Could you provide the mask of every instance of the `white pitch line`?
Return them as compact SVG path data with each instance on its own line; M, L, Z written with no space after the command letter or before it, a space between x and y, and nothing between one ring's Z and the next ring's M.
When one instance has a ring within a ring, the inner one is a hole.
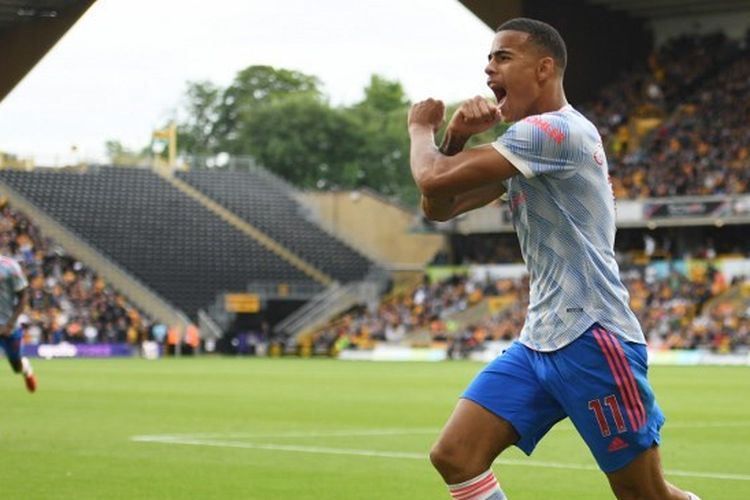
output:
M710 422L706 421L688 422L672 422L667 420L662 430L679 429L692 429L715 428L725 428L729 427L734 428L741 428L746 427L750 428L750 421L716 421ZM569 431L576 430L571 423L566 421L565 423L559 424L552 429L554 430L564 430Z
M321 454L406 459L427 460L427 455L422 453L341 448L314 446L290 445L267 443L262 444L236 441L225 441L161 435L143 435L130 437L132 441L140 442L200 446L279 451ZM494 463L510 466L548 468L572 470L599 471L599 468L593 465L530 460L504 459L498 459ZM728 473L678 470L665 470L666 476L677 476L723 480L744 481L750 481L750 475Z
M711 422L680 422L670 423L668 420L665 424L664 429L676 428L683 429L689 429L694 428L698 429L703 428L713 428L736 427L750 427L750 421L727 421L723 422L719 421Z
M269 438L306 438L329 437L356 437L379 436L418 435L424 434L427 435L437 434L440 430L439 428L388 428L384 429L361 429L343 430L317 431L298 431L274 433L194 433L174 435L162 435L177 438L197 438L201 439L222 438L260 438L264 439Z
M425 428L401 428L333 430L323 431L295 431L272 433L193 433L174 435L159 435L179 439L188 438L205 439L219 438L250 439L306 438L333 437L357 437L380 436L417 435L436 435L440 432L440 428ZM750 427L750 421L716 421L712 422L667 422L663 430L678 429L722 428L733 427ZM571 423L566 421L554 427L552 431L576 431Z
M340 448L275 444L266 444L232 441L222 441L186 438L182 439L174 436L156 436L132 436L131 441L142 442L216 447L282 451L301 452L323 454L393 458L399 458L427 460L427 455L423 453L382 451Z

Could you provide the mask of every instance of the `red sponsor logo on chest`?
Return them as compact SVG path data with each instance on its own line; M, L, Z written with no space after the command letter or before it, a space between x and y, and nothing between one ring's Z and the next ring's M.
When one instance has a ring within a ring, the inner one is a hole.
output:
M560 128L556 127L550 123L537 116L532 116L525 119L524 121L530 123L538 128L558 144L562 143L565 138L565 134Z

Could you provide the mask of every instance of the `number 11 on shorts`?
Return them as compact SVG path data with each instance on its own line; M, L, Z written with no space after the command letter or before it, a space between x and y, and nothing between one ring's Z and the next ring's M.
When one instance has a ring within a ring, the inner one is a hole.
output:
M626 432L626 426L615 394L603 397L603 402L599 399L595 399L588 402L588 408L593 411L603 437L607 437L611 435L611 431L610 426L605 416L604 405L610 410L616 426L618 434Z

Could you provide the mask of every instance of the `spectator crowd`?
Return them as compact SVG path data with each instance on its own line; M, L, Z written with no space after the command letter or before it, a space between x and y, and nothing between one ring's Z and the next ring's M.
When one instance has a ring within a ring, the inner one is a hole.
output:
M747 40L739 42L719 34L709 35L685 35L668 42L652 53L643 67L629 71L613 84L603 88L597 100L581 109L597 125L607 148L613 187L617 198L634 198L747 193L750 180L750 129L746 126L750 111L750 61Z
M150 326L149 320L109 286L95 272L78 261L53 242L43 237L38 228L25 215L9 206L4 199L0 203L0 253L16 260L21 266L29 282L29 301L27 310L18 320L25 329L25 341L31 344L69 342L76 343L127 342L135 344L145 339Z
M528 303L528 279L473 280L462 276L453 277L433 284L426 281L409 293L400 293L387 298L373 312L363 307L349 311L313 334L309 340L318 352L334 353L346 348L370 349L376 341L405 342L411 344L446 343L450 357L462 357L491 340L514 340L523 328ZM726 284L722 274L712 267L688 277L674 271L664 278L655 276L641 266L623 273L623 280L630 293L631 305L651 346L660 349L708 349L718 352L728 352L742 348L750 350L750 302L713 300L732 285L741 283ZM455 318L455 314L483 301L487 299L486 307L481 309L477 319L460 324Z

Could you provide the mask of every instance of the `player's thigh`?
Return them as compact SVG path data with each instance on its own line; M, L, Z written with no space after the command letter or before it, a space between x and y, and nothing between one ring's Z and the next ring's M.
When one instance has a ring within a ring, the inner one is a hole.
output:
M561 407L538 382L533 362L533 357L525 346L517 342L483 369L468 386L442 434L439 442L450 444L452 448L460 447L468 451L481 450L483 454L493 459L504 449L514 443L529 455L536 444L551 427L565 416Z
M617 498L625 500L634 499L661 499L680 498L680 491L669 484L663 477L659 449L656 445L642 452L624 468L607 474L608 481Z
M0 337L0 347L5 353L8 361L13 371L20 372L22 368L21 357L21 339L14 335L4 335Z
M440 435L430 454L434 462L446 462L445 465L460 464L460 468L469 468L486 469L502 451L517 442L519 437L512 425L507 421L474 402L466 399L460 399ZM442 464L434 463L438 467Z
M562 404L576 428L583 438L603 471L609 473L622 469L638 459L645 452L659 444L660 436L659 431L664 422L664 416L656 403L654 394L647 379L646 346L622 341L613 334L596 325L569 346L558 352L555 361L563 377L558 381Z

